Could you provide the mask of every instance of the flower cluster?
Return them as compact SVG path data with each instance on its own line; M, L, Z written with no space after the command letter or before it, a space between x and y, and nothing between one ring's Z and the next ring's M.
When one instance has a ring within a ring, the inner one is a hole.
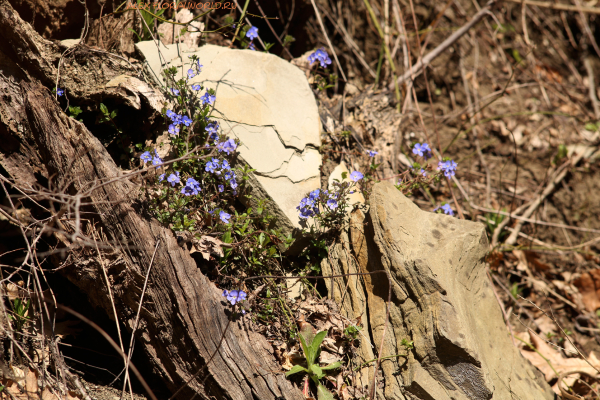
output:
M351 194L355 192L348 190L360 180L363 179L364 175L356 170L350 174L350 179L355 183L338 183L334 184L335 190L326 190L316 189L303 198L297 208L300 219L307 219L311 217L323 216L323 213L328 214L335 212L343 201L345 205L346 194Z
M253 42L254 39L258 38L258 28L254 26L249 28L245 35L250 41L248 48L255 51L257 49L256 48Z
M448 161L440 161L438 164L438 170L441 170L447 178L450 178L455 175L456 167L457 169L457 164L455 161L451 160L446 160Z
M140 158L144 163L145 164L148 162L153 162L151 163L155 166L159 166L163 163L162 159L158 156L158 154L155 149L153 153L151 153L148 151L144 152L140 157Z
M224 290L222 294L223 297L226 297L227 301L228 301L233 305L242 301L246 300L247 297L247 293L242 290L234 290L230 291Z
M176 113L171 110L166 110L166 116L170 118L172 123L169 125L168 132L171 134L177 136L180 131L180 125L182 124L188 127L191 125L192 121L189 117L185 115L181 115Z
M234 195L238 186L236 173L232 170L230 165L227 160L220 160L216 158L212 158L212 160L206 163L205 170L206 171L216 175L229 182L230 187L234 190ZM224 185L218 185L219 192L224 192Z
M319 62L321 67L325 68L332 62L328 54L324 48L322 48L317 50L308 56L308 60L311 66L313 64L317 61Z
M185 196L189 196L193 195L194 196L198 195L201 190L200 183L196 180L191 177L186 180L186 185L182 188L181 193L185 195Z

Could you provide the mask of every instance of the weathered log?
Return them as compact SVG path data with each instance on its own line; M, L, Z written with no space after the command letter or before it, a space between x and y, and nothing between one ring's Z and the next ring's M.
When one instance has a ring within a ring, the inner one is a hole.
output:
M109 296L102 279L104 267L111 281L120 322L132 330L144 280L157 242L159 246L154 259L136 336L156 371L172 391L191 381L177 398L188 399L195 395L200 398L263 399L302 399L302 394L281 374L272 372L279 369L265 338L247 328L243 319L229 322L226 305L219 290L201 273L192 257L178 245L174 234L146 213L137 200L138 187L123 176L102 144L79 122L65 115L44 84L51 87L60 48L42 39L18 17L6 0L0 2L0 33L5 39L0 45L0 153L0 164L13 183L23 188L31 188L36 184L49 185L71 195L83 194L82 201L89 204L82 209L94 215L79 226L71 225L71 229L90 229L96 223L114 245L112 250L104 250L105 265L93 257L63 270L67 277L89 296L90 301L112 315ZM98 88L123 71L110 72L111 65L103 65L103 72L95 74L94 83ZM76 74L94 75L83 68L72 72L66 85L73 85L72 92L83 98L89 92L77 87ZM67 235L55 234L65 244L72 244L72 230ZM202 367L206 367L196 379L191 379Z

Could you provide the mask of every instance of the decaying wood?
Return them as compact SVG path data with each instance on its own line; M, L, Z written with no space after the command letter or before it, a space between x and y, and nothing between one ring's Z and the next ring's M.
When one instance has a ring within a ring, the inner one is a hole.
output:
M199 398L264 399L302 399L302 394L280 373L271 353L271 347L262 336L248 329L243 319L237 319L228 324L228 308L219 290L200 271L188 252L179 246L173 233L144 212L144 206L137 201L138 186L125 178L117 179L121 173L104 147L82 124L64 114L48 88L52 86L61 49L57 45L43 40L17 16L6 1L0 1L0 35L5 38L0 45L0 164L14 184L24 189L32 189L35 183L63 191L65 196L81 196L81 211L88 211L86 219L79 219L79 224L65 222L72 230L56 236L64 245L77 247L77 237L94 225L100 227L114 247L102 256L108 262L104 265L91 257L81 257L80 262L61 270L69 279L88 295L91 302L112 314L108 293L102 283L103 267L110 278L120 320L130 331L133 326L145 276L157 242L159 243L154 260L136 334L138 341L146 352L155 370L171 390L175 391L194 376L201 368L206 367L176 398L189 399L195 395ZM124 71L114 71L112 64L103 64L103 72L96 74L94 82L99 88L108 80ZM67 84L77 86L77 73L90 76L95 74L84 69L72 71ZM78 96L86 96L86 91L72 87ZM212 363L205 365L214 353Z

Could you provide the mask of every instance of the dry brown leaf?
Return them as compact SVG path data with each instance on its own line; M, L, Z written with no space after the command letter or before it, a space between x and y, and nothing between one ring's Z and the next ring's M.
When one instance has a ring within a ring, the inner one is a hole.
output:
M7 377L1 381L5 388L4 388L14 399L21 400L77 400L79 399L74 392L67 392L67 394L60 397L54 394L46 388L42 393L40 398L38 382L38 376L34 369L28 368L26 372L16 367L11 368L15 381ZM20 382L19 383L24 390L22 393L16 382Z
M189 254L196 252L200 252L205 260L210 260L210 255L213 254L223 257L224 255L222 248L223 242L216 238L209 236L201 236L200 240L195 238L191 239L192 247Z
M535 347L538 352L533 351L526 346L521 347L521 354L543 373L548 383L562 373L572 371L578 370L586 372L595 377L598 373L593 367L600 369L600 361L592 351L587 361L580 358L567 358L558 350L536 335L526 335L530 337L530 343ZM571 386L580 375L574 374L564 379L565 384ZM558 387L558 383L553 386L555 393L560 394ZM527 337L521 334L523 341Z
M581 295L583 304L588 311L593 312L600 307L600 269L596 269L591 271L583 273L579 278L573 281L573 285L578 288Z

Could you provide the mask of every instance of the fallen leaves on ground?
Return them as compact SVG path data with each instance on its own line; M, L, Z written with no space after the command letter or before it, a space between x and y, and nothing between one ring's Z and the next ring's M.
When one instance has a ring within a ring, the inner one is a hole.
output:
M20 400L76 400L81 399L75 393L70 391L63 394L55 394L46 386L42 392L38 384L38 375L35 370L28 368L25 370L15 367L9 367L11 374L2 374L11 376L3 376L1 382L6 392L15 399Z

